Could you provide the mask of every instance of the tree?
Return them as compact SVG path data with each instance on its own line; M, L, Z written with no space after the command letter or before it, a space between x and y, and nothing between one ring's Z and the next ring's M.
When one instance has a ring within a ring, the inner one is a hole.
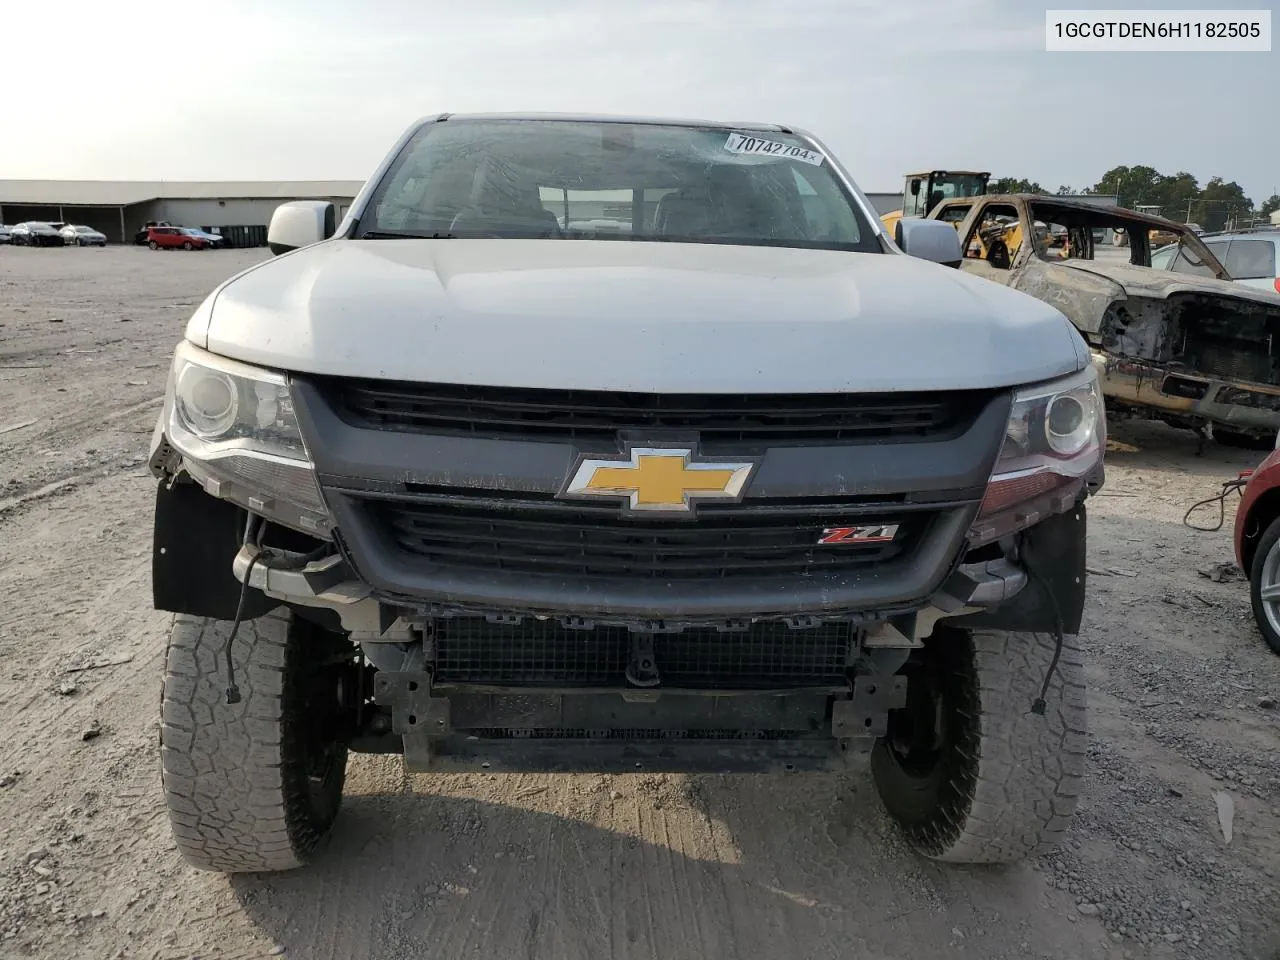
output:
M1067 196L1074 195L1078 192L1073 187L1066 185L1060 185L1056 192L1056 196Z
M991 194L1007 194L1022 193L1041 194L1045 193L1044 188L1038 183L1024 179L1018 179L1007 177L1004 177L990 181L987 192Z
M1253 204L1238 183L1213 176L1202 189L1194 175L1183 170L1168 176L1149 166L1121 166L1109 169L1095 185L1080 189L1080 193L1119 197L1119 205L1127 207L1150 205L1158 206L1161 214L1169 219L1199 223L1207 230L1222 230L1227 224L1253 215ZM1048 193L1041 185L1033 181L1004 177L991 181L988 193ZM1274 195L1262 206L1261 215L1266 216L1280 209L1280 195ZM1077 193L1071 186L1062 185L1056 190L1059 196Z
M1227 223L1252 214L1253 203L1244 193L1239 184L1233 181L1225 182L1219 177L1213 177L1200 193L1199 202L1196 206L1197 211L1203 210L1198 221L1207 230L1220 230L1226 227Z
M1262 203L1258 213L1264 218L1269 217L1271 214L1280 209L1280 194L1274 194Z
M1186 221L1194 220L1192 207L1200 192L1199 184L1193 175L1183 170L1171 176L1160 176L1155 185L1155 191L1152 200L1143 201L1160 205L1162 214L1171 219Z
M1106 172L1100 180L1091 189L1092 193L1104 195L1118 195L1122 206L1130 206L1160 202L1152 198L1156 195L1156 184L1162 177L1154 168L1147 166L1130 167L1126 166L1118 166Z

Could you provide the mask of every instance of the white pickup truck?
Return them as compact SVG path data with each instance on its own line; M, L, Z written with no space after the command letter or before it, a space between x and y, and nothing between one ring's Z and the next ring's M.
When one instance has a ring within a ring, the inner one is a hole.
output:
M177 349L150 462L156 477L154 604L176 614L163 686L163 780L178 846L193 865L224 871L274 871L304 864L337 819L349 751L400 752L412 771L833 772L868 759L881 800L918 850L944 861L1007 862L1048 847L1064 833L1076 804L1085 750L1084 686L1077 634L1085 595L1085 497L1101 483L1106 421L1085 341L1053 306L958 271L960 240L949 224L905 219L889 239L862 192L818 139L789 127L586 117L438 115L415 124L392 149L339 224L329 203L295 202L277 210L268 235L275 257L224 282L196 310ZM604 221L621 227L566 235L564 225Z

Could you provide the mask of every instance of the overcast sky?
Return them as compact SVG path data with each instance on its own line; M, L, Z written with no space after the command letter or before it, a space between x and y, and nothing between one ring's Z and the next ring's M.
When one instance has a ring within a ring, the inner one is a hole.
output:
M0 179L364 179L402 129L421 115L442 111L578 111L789 122L822 137L868 191L900 190L903 173L929 167L973 168L1037 180L1046 187L1090 185L1114 164L1149 164L1162 171L1238 180L1257 204L1280 186L1280 125L1275 122L1280 54L1068 54L1044 52L1044 4L1022 0L465 0L222 0L200 4L144 0L0 0L7 50L0 106ZM1213 7L1214 3L1131 2L1110 7ZM1102 7L1090 2L1060 2L1052 7Z

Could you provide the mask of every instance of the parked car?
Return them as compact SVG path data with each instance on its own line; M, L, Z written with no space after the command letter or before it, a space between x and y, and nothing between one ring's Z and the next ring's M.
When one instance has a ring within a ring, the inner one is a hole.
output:
M1084 769L1087 734L1079 631L1086 592L1085 498L1102 483L1105 425L1098 374L1067 318L1037 299L963 274L956 230L928 219L900 219L893 243L850 176L817 139L790 126L452 115L415 124L392 149L338 230L334 203L288 202L274 211L267 243L277 258L221 283L193 313L177 349L148 464L157 478L152 604L176 614L165 668L160 749L175 842L189 862L214 871L274 871L303 865L336 821L348 751L400 752L409 771L843 772L868 753L876 791L910 843L925 856L956 862L1012 861L1054 846L1069 828ZM626 195L627 243L601 231L567 242L550 201L569 190Z
M99 231L84 225L66 225L59 231L67 245L84 246L105 246L107 242L107 237Z
M159 226L166 227L173 226L167 221L145 221L143 228L134 235L134 243L138 245L147 245L149 242L149 231L151 227Z
M1236 283L1205 243L1183 224L1120 208L1101 208L1069 199L1030 195L1010 195L947 201L928 215L940 219L951 210L965 248L964 271L1037 296L1067 314L1088 346L1108 400L1108 411L1124 411L1194 429L1232 444L1272 443L1280 427L1280 367L1272 359L1270 341L1280 339L1280 299L1264 291ZM1170 276L1151 267L1150 235L1161 230L1177 237ZM1093 230L1102 225L1126 237L1128 263L1112 255L1096 259ZM1060 250L1043 249L1031 241L1035 221L1068 227L1068 243Z
M10 244L11 240L11 227L0 223L0 245Z
M211 233L195 228L183 227L179 229L186 235L203 239L208 244L210 248L221 248L224 244L225 238L218 234Z
M1204 244L1225 267L1232 280L1247 286L1280 293L1280 229L1272 231L1254 231L1242 233L1212 234L1201 238ZM1154 251L1151 258L1152 267L1177 270L1185 267L1186 260L1177 257L1177 245L1169 245Z
M148 245L152 250L181 248L187 250L201 250L209 248L209 241L185 232L183 228L168 226L155 226L148 228Z
M30 246L64 246L65 242L61 234L47 222L29 221L15 225L11 229L11 242L19 245Z
M1234 543L1237 562L1249 579L1252 610L1256 624L1265 641L1276 654L1280 654L1280 449L1276 449L1250 474L1238 506L1234 528Z

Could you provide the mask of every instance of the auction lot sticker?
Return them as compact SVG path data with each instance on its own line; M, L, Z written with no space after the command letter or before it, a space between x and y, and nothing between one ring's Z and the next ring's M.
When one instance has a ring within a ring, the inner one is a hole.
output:
M772 156L783 159L792 159L815 165L821 165L824 159L821 154L803 147L792 145L735 132L730 135L725 145L727 151L739 154Z

